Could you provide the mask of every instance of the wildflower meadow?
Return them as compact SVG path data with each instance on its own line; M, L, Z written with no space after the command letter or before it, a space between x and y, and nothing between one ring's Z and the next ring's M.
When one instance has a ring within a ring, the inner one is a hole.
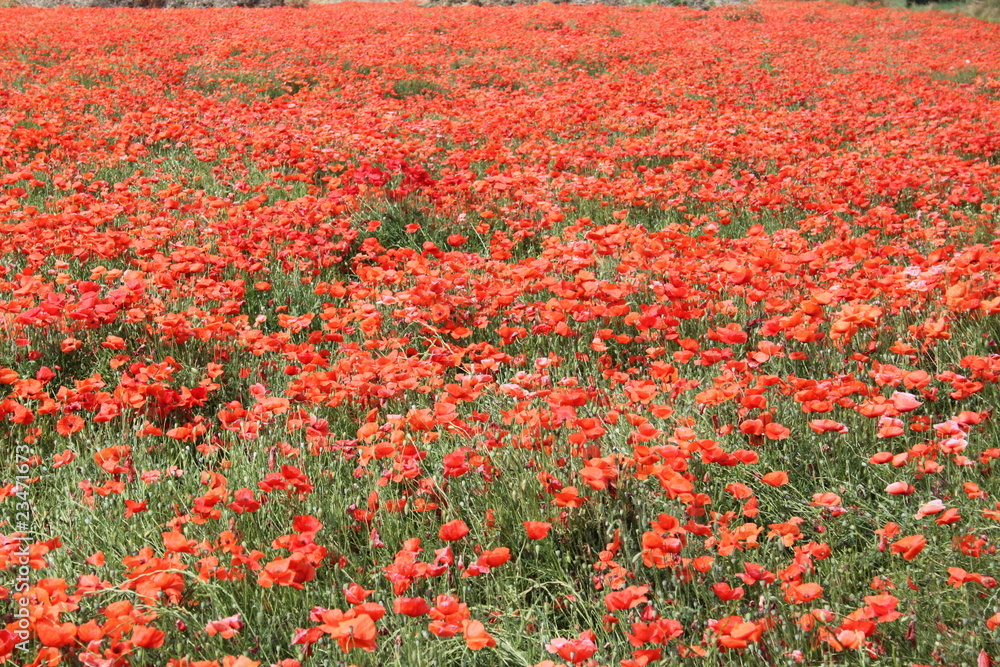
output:
M873 665L989 667L1000 662L1000 275L1000 26L941 12L765 0L705 10L648 6L419 7L405 2L256 10L0 9L0 664L106 667Z

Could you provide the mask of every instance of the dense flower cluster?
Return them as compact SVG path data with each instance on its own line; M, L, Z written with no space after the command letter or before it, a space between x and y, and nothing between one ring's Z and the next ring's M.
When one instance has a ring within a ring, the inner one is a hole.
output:
M761 3L708 10L588 7L452 8L350 4L298 10L162 12L4 9L0 56L0 597L0 663L31 665L234 667L352 664L581 665L855 663L950 665L1000 660L997 548L1000 520L995 404L1000 398L1000 28L957 16L810 3Z

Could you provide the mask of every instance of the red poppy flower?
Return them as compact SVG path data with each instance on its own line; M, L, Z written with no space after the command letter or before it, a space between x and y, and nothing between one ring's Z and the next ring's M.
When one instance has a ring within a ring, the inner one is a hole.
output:
M454 520L442 525L439 530L439 538L444 541L457 541L466 536L469 532L468 526L461 520Z
M523 523L528 538L532 540L540 540L546 538L549 532L552 524L548 522L536 521L524 521Z

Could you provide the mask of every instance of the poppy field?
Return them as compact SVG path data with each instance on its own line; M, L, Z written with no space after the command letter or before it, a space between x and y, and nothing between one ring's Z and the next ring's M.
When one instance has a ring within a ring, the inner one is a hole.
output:
M305 9L161 11L0 9L0 664L217 667L319 666L978 665L1000 662L1000 413L1000 27L953 15L809 2L764 2L710 9L541 5L509 8L345 4Z

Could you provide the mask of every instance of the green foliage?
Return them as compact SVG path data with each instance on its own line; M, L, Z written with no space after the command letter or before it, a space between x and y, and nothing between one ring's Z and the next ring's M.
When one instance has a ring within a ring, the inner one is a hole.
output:
M391 97L398 99L404 99L414 96L434 96L442 94L444 91L443 87L436 83L420 78L398 80L393 83Z

